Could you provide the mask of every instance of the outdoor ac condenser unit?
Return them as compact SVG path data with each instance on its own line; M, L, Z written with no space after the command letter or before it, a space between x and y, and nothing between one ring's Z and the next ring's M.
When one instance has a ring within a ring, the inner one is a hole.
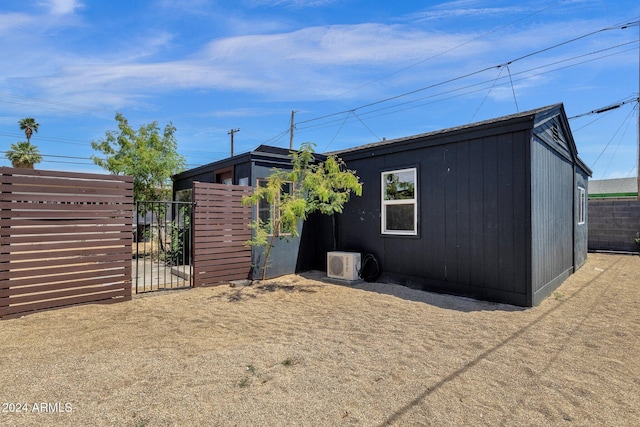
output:
M356 280L360 277L358 273L361 267L361 257L360 253L342 252L333 251L335 252L327 252L327 275L329 278L333 278L345 280Z

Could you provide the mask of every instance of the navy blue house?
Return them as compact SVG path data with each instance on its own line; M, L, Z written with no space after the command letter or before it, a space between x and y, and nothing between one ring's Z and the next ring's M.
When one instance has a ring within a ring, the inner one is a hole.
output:
M562 103L487 121L433 132L369 144L333 153L341 157L363 182L362 197L352 197L334 223L326 217L313 216L304 224L301 239L280 247L270 276L315 269L326 270L326 253L334 250L372 254L379 263L381 274L378 280L428 290L523 306L537 305L585 262L587 257L587 197L589 169L579 158ZM175 189L189 188L188 179L196 179L196 174L188 171L176 177ZM280 164L287 158L284 150L277 148ZM232 183L237 184L240 177L236 166ZM257 172L243 175L254 181Z
M262 145L250 152L244 153L188 170L173 176L173 199L180 201L191 201L193 182L213 183L250 186L254 187L269 175L274 168L283 169L291 169L291 163L290 150L282 148ZM274 247L270 254L269 267L267 273L268 277L274 277L295 272L300 238L296 237L285 240L276 239ZM253 264L258 266L262 264L263 249L254 247L252 251ZM266 205L257 208L253 215L270 215L270 207ZM260 272L257 268L253 273L254 278L260 278ZM263 217L264 221L269 219Z
M339 250L374 254L381 268L381 280L429 290L524 306L537 305L585 262L587 257L587 183L592 171L579 159L563 106L559 104L478 123L353 148L334 153L343 159L350 169L356 170L363 183L363 196L352 198L338 219L336 230ZM319 239L313 244L305 244L302 248L323 245L324 251L332 249ZM316 253L315 260L323 260L322 253Z

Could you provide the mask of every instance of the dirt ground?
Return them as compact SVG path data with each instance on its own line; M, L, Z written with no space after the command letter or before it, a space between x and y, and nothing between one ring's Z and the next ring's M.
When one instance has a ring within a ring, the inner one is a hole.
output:
M204 288L151 294L121 304L82 306L40 313L0 322L0 426L58 425L63 426L201 426L330 426L351 425L374 426L482 426L637 426L640 419L640 256L590 254L587 263L539 307L528 309L418 291L394 285L360 283L353 285L332 284L309 277L289 276L248 286Z

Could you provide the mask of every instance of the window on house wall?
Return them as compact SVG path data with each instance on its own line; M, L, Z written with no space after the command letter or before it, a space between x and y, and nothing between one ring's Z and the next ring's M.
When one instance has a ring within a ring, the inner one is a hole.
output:
M274 229L274 224L276 224L280 214L279 207L278 205L274 205L263 199L258 201L257 208L257 216L267 231L269 235L273 235L275 230L275 235L284 235L291 234L292 230L284 228ZM293 190L292 183L286 183L282 186L281 193L281 199L285 198L292 194ZM257 179L257 186L266 187L267 183L267 179Z
M228 185L232 185L233 183L234 168L233 166L222 169L214 171L214 182L223 184Z
M578 186L578 224L584 224L586 221L586 207L587 201L586 192L584 188Z
M184 190L180 190L176 191L175 196L175 201L182 202L191 202L192 200L192 189L186 189Z
M382 234L413 235L417 235L417 173L416 168L405 169L383 172L381 177L382 179Z

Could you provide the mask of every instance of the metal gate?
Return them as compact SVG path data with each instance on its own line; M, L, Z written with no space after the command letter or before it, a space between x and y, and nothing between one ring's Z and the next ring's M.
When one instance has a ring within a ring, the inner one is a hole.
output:
M135 276L134 277L135 294L161 290L193 287L193 269L192 260L193 246L192 242L193 230L192 224L193 202L173 202L137 201L136 206L136 213L134 225L134 238L133 251Z
M214 285L231 281L247 279L251 277L251 248L244 243L251 238L251 230L248 226L251 221L251 206L242 206L243 197L251 194L251 187L245 186L193 182L193 202L136 202L136 220L134 224L134 241L133 248L135 293L141 293L162 290Z

